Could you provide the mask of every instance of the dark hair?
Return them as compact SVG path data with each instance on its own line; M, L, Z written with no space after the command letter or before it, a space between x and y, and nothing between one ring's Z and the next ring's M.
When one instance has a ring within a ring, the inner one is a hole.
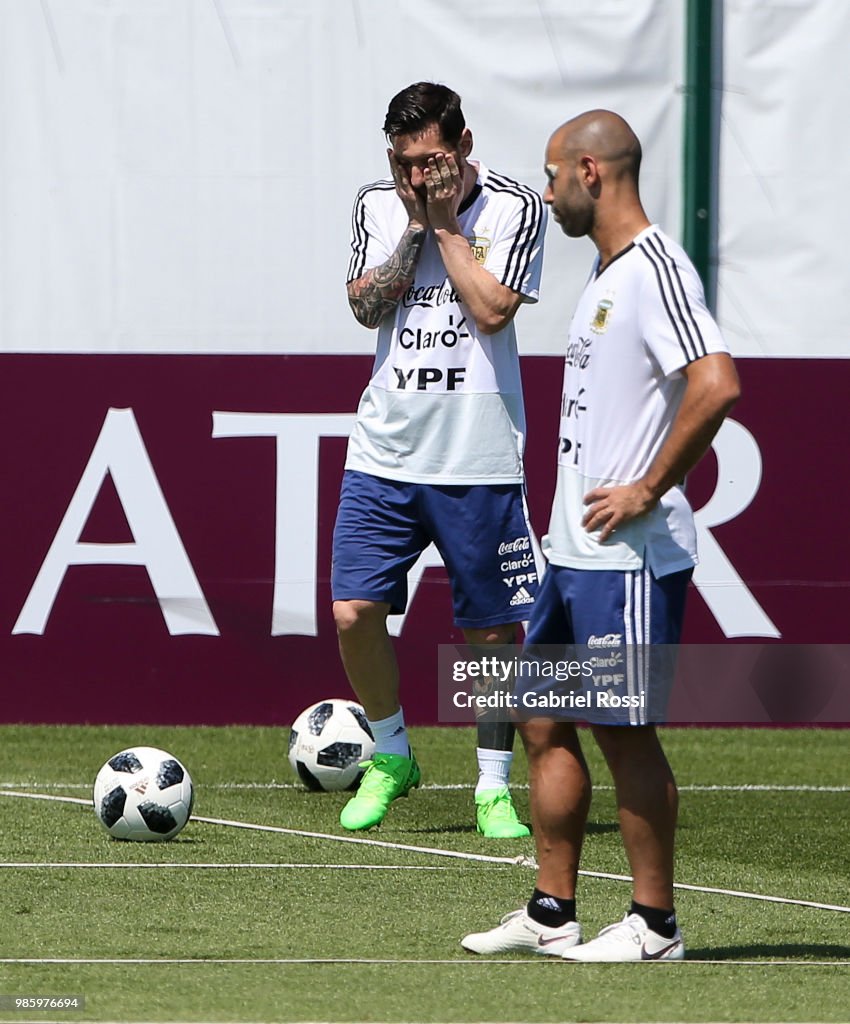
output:
M432 125L437 125L443 140L452 147L457 145L465 127L465 121L461 108L461 97L446 86L429 82L421 82L410 85L400 92L390 101L383 128L385 135L391 140L402 134L419 135Z

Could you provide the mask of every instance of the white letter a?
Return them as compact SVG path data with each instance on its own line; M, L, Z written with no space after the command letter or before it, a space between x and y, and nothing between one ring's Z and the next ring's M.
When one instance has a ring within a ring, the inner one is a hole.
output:
M220 635L180 538L155 474L131 409L109 409L90 458L47 555L12 632L42 634L68 566L86 564L143 565L147 570L170 634ZM131 543L83 543L79 540L107 474L111 476L134 539Z

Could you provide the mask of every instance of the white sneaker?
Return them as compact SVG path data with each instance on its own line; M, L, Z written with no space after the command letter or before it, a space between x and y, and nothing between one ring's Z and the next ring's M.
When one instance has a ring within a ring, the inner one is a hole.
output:
M677 929L672 939L662 936L651 930L640 915L628 914L622 921L602 929L596 938L588 942L566 950L562 955L565 960L587 962L623 962L661 960L684 960L685 950L681 931Z
M480 954L494 954L519 951L523 951L552 956L560 956L570 947L578 945L581 941L580 926L575 922L569 922L557 928L544 926L530 918L525 907L504 916L498 926L486 932L468 934L461 941L462 947L469 952Z

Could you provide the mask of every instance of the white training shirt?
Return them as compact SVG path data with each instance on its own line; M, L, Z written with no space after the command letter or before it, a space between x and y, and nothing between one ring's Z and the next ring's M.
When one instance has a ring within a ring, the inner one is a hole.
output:
M356 423L349 442L346 468L401 481L444 484L511 483L523 480L522 455L526 430L515 330L512 322L497 334L481 335L447 276L433 232L427 232L412 285L379 326L373 374L359 404ZM541 273L546 212L537 192L478 163L478 181L459 209L458 221L479 262L501 283L522 294L525 301L537 301ZM348 283L390 258L408 225L408 216L391 180L384 180L362 187L354 203Z
M680 405L687 382L680 369L704 355L729 351L706 307L702 283L685 251L654 225L647 228L598 275L598 256L569 328L561 409L557 480L548 536L543 539L544 552L553 564L581 569L630 570L647 564L658 577L696 565L696 539L692 512L681 486L672 487L651 512L618 528L612 538L600 544L597 530L589 534L580 523L587 509L582 499L592 488L634 482L644 476L666 437Z

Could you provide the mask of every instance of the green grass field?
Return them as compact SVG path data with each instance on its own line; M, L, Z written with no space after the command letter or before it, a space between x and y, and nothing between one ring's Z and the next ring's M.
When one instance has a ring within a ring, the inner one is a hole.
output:
M364 837L387 845L347 842L336 820L346 794L310 794L296 785L285 758L287 731L263 728L2 727L0 738L0 995L84 995L84 1012L0 1010L1 1021L788 1021L848 1021L850 1013L850 735L839 730L665 730L665 745L682 788L678 872L677 906L690 958L681 964L581 965L543 958L476 958L463 953L457 941L466 932L487 927L526 901L534 871L510 861L533 852L533 841L486 841L473 828L474 733L466 729L413 729L424 787L394 806L383 828ZM126 844L109 839L86 805L10 795L15 792L87 800L98 767L116 751L135 743L164 747L185 761L196 783L195 820L170 844ZM596 786L583 867L589 872L626 874L608 776L587 737ZM621 916L630 902L628 882L585 875L579 890L579 912L587 935ZM518 808L527 821L524 756L518 752L514 772ZM291 830L279 832L199 821L203 816ZM711 888L785 898L788 904L704 890ZM450 850L502 860L450 858ZM799 900L845 908L820 910Z

